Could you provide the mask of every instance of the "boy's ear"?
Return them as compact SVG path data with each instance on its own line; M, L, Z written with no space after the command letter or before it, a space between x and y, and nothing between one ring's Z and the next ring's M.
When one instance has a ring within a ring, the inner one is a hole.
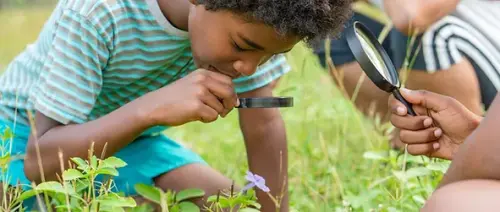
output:
M198 5L199 4L197 0L189 0L190 3L194 5Z

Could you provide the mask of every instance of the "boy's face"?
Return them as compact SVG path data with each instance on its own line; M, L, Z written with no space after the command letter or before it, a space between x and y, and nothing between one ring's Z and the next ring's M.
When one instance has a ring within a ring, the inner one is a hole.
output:
M196 5L191 7L189 18L189 35L191 40L193 56L197 67L219 72L234 78L241 76L248 76L255 73L257 66L265 62L273 55L289 51L300 39L296 37L278 37L278 35L272 27L260 23L244 20L242 16L226 11L221 10L216 12L211 11L207 11L203 5Z

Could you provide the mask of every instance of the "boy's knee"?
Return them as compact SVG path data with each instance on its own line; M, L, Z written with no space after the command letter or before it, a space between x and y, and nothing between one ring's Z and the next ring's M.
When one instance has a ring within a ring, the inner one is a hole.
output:
M435 191L422 209L423 212L446 211L462 212L469 211L494 211L500 208L500 201L498 201L498 196L500 196L500 181L486 180L469 180L467 181L461 181L447 185Z

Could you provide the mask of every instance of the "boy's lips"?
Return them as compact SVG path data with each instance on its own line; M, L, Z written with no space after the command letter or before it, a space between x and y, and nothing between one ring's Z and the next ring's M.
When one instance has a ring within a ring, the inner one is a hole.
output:
M237 72L229 73L231 72L225 72L218 69L211 65L209 65L208 70L220 73L230 77L233 79L234 79L240 76L240 75L242 75Z

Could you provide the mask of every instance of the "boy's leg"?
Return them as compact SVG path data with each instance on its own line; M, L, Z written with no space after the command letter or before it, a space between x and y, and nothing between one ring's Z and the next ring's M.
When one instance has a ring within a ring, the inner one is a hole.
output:
M128 165L118 170L120 175L114 178L117 190L125 193L125 195L137 197L138 195L134 188L136 184L140 183L157 186L164 190L170 190L179 191L190 188L196 188L203 189L206 193L204 199L199 199L194 202L202 206L207 197L218 193L219 190L229 190L233 181L226 177L219 172L207 165L200 156L163 135L157 135L155 136L146 136L140 137L135 141L125 148L118 152L115 156L125 161ZM239 190L235 184L235 192ZM144 201L140 198L136 198L140 202Z
M492 180L469 180L467 181L461 181L447 185L435 191L425 204L421 211L426 212L435 212L448 211L459 212L482 211L497 211L500 207L500 201L497 200L500 195L500 182Z
M188 164L190 165L183 166L169 172L161 175L155 178L155 184L164 190L169 190L180 191L185 189L194 188L203 189L206 193L204 199L198 199L194 202L200 206L204 205L206 200L209 196L216 195L219 191L227 191L231 188L232 180L231 180L216 170L206 165L200 164ZM239 186L235 185L234 190L236 193L240 190Z

